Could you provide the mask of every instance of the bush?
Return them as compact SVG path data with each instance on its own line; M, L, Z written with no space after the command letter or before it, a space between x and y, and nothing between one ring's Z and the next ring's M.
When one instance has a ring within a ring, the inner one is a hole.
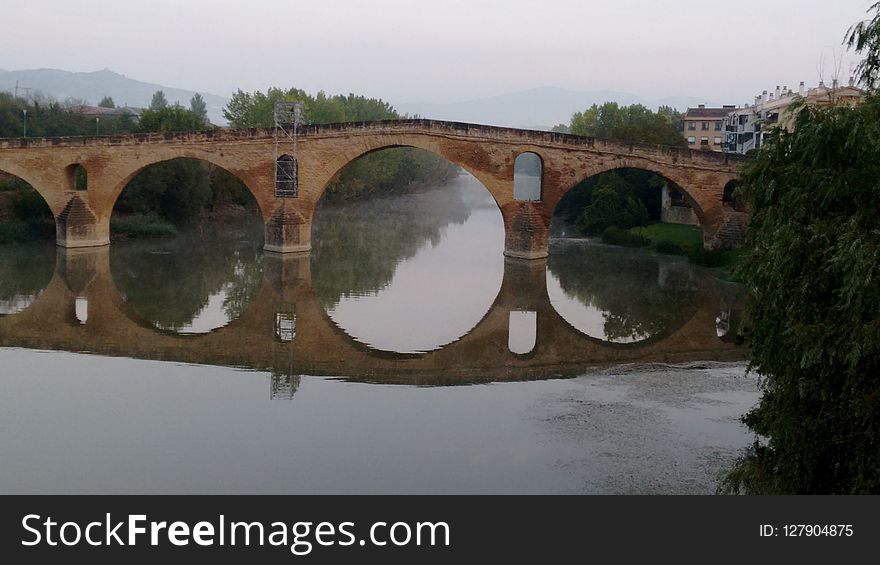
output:
M616 227L608 227L602 234L601 238L604 243L611 245L617 245L627 247L643 247L649 245L649 241L645 238L641 236Z
M177 235L178 231L174 225L155 216L135 215L119 218L113 218L111 221L111 232L115 235L122 235L128 237L145 237L149 238L166 237L173 237Z
M658 241L654 247L656 251L662 254L675 255L685 255L686 253L682 247L675 243L668 241Z

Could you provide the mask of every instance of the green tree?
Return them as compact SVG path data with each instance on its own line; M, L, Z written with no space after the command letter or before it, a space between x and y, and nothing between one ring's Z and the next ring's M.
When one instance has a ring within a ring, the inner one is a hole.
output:
M851 28L844 40L866 56L859 68L861 80L874 92L860 107L796 107L792 131L777 128L742 175L740 189L753 208L748 235L752 250L740 272L749 293L750 339L752 346L752 368L765 377L761 402L743 418L745 423L767 441L758 441L728 474L720 487L727 492L768 493L880 493L880 308L880 215L878 211L880 192L880 98L876 94L880 41L878 17ZM880 16L880 2L871 7Z
M658 109L657 113L667 118L677 132L681 133L684 128L684 114L671 106L665 105L661 105Z
M196 113L177 104L170 106L166 106L156 110L150 109L143 111L140 117L140 122L139 129L143 132L173 132L196 131L204 129L206 126L204 122Z
M201 94L197 93L192 97L190 104L190 109L204 124L208 124L207 106L205 101Z
M877 47L880 43L880 2L873 3L868 11L874 11L875 15L871 19L860 22L849 29L845 38L845 42L849 48L853 49L858 53L864 53L865 57L856 68L860 82L872 91L876 91L880 85L880 51Z
M687 146L680 130L676 128L668 115L654 112L642 105L619 106L616 102L606 102L600 106L595 104L583 112L577 112L571 117L570 130L572 134L594 137L605 138L638 143L649 143L683 147Z
M158 90L153 94L149 108L150 110L157 111L165 108L168 106L168 102L162 90Z
M610 227L615 227L623 229L646 225L648 221L648 213L643 203L632 195L630 187L624 178L618 175L610 174L603 177L594 189L591 202L584 210L577 227L581 231L588 235L595 235L600 234Z
M113 101L112 97L108 96L104 96L98 104L99 107L108 108L116 108L115 102Z

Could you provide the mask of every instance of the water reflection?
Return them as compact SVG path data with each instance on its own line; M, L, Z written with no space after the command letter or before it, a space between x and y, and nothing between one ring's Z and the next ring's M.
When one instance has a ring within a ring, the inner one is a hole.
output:
M680 326L692 316L697 306L697 296L711 276L694 268L684 261L649 254L644 251L610 247L568 240L553 241L548 262L547 284L550 301L562 317L580 331L595 338L615 343L631 343L643 340Z
M548 261L503 259L501 222L494 204L463 189L371 204L359 203L323 210L315 228L315 250L311 257L262 254L259 230L222 238L216 234L183 236L171 241L117 242L109 248L68 250L49 248L50 254L23 253L0 264L7 296L36 296L28 308L0 319L0 346L90 352L106 355L247 368L267 372L270 398L293 398L301 375L326 375L370 382L445 385L572 376L599 365L741 359L746 351L735 343L741 291L702 270L640 250L630 251L595 245L554 242ZM438 206L449 213L436 216Z
M185 233L172 240L143 240L114 242L111 251L111 267L114 280L123 299L137 316L160 329L183 334L195 334L206 333L226 325L241 316L254 297L262 282L262 253L260 249L260 225L249 225L231 230L219 230L209 233Z
M403 197L321 206L315 214L312 269L315 289L333 322L354 339L375 349L404 353L415 353L435 350L463 336L479 322L497 296L503 273L503 221L499 210L488 191L471 175L463 173L446 186Z
M43 242L39 243L8 245L0 245L0 315L10 315L19 313L30 307L50 282L54 270L55 256L55 245L50 243Z

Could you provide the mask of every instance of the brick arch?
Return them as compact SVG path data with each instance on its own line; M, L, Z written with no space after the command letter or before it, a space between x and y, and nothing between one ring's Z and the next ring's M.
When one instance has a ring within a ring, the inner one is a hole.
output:
M662 165L650 160L634 157L627 157L588 167L585 171L578 176L576 180L557 192L558 196L552 202L548 202L551 218L563 196L585 181L597 175L611 171L625 169L635 169L651 172L673 183L682 190L683 194L693 208L702 225L706 224L709 220L706 213L707 207L711 210L712 206L706 206L706 199L691 186L692 181L687 171L680 171L676 168Z
M381 135L368 135L361 138L355 149L343 150L332 156L314 180L310 196L314 206L322 198L330 182L347 166L364 156L387 149L398 148L413 148L426 151L444 159L462 168L477 179L492 196L500 210L504 204L512 200L512 192L492 171L494 163L487 167L488 160L473 142L452 142L448 140L438 140L436 136L415 134L402 134L393 136ZM302 174L309 174L304 164Z
M29 178L28 171L13 164L8 164L0 163L0 173L5 173L15 177L25 182L40 195L41 198L51 212L53 219L56 219L58 214L61 210L60 206L64 205L59 202L53 202L51 193L47 193L45 189L41 189L42 184L35 180Z
M158 153L150 155L145 159L138 159L135 166L124 172L120 179L114 182L110 190L109 197L105 199L107 209L103 211L109 219L117 202L122 193L135 177L150 167L158 164L180 159L206 162L222 170L241 182L256 201L261 217L265 220L272 211L266 204L266 199L263 194L266 190L260 190L262 183L255 180L261 176L265 176L268 181L272 180L272 168L267 171L242 171L229 166L224 160L212 152L194 152L188 151L177 153Z

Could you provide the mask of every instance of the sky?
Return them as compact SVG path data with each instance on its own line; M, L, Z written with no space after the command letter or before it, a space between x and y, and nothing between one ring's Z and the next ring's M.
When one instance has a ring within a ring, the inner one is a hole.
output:
M138 80L227 96L239 88L250 91L275 86L296 86L312 92L356 93L380 97L393 102L453 102L546 86L580 90L617 90L653 99L669 96L694 96L724 103L751 102L760 91L780 85L817 84L821 70L829 82L839 64L841 80L845 80L857 56L846 51L841 41L849 25L866 18L869 0L765 0L758 2L662 0L371 0L155 0L134 2L125 0L4 0L0 53L0 69L55 68L73 71L94 71L107 68Z

